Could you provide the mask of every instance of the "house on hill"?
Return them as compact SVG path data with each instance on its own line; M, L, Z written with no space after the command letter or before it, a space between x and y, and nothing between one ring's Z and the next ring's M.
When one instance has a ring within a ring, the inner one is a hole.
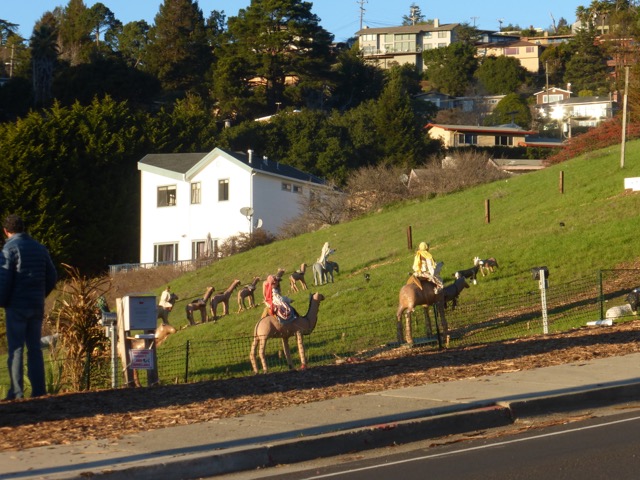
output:
M528 136L537 135L536 131L525 130L514 124L501 126L494 126L450 125L429 123L427 126L429 136L433 139L441 140L446 148L451 148L469 146L478 146L483 147L502 146L515 147L525 145Z
M256 228L262 228L275 235L285 222L299 215L301 206L298 199L325 188L323 179L267 158L255 158L251 149L246 153L231 152L217 148L207 153L163 154L148 154L138 162L141 180L140 264L192 260L212 255L226 238L241 233L250 233Z

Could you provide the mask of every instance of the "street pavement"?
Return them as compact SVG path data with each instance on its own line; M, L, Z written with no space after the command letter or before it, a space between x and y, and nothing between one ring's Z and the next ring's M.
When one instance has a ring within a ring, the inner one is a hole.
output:
M273 411L185 426L178 426L127 436L117 440L99 440L13 451L0 451L0 479L70 479L98 475L104 479L179 479L207 477L309 460L449 435L509 425L522 418L629 403L640 399L640 353L576 363L378 392L294 406Z

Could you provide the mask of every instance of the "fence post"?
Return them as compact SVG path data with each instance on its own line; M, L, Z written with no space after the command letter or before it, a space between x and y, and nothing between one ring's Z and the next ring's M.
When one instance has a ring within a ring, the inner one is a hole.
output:
M600 319L604 319L605 318L604 309L604 296L603 287L602 270L599 270L599 292L600 314Z
M541 304L543 323L543 334L548 334L548 318L547 305L546 294L547 282L545 276L545 271L542 267L539 271L539 284L541 292Z
M409 250L413 250L412 243L412 228L413 227L409 226L407 228L407 242L408 248Z
M485 223L489 224L490 222L490 201L491 200L487 199L485 201Z
M189 364L189 360L190 344L190 340L187 340L186 345L186 352L185 367L185 371L184 382L188 384Z

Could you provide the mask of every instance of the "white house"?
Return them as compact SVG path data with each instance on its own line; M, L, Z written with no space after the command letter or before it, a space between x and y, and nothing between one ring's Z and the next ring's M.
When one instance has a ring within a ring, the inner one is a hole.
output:
M254 158L252 151L245 153L230 152L217 148L208 153L166 154L149 154L137 163L141 174L141 212L140 263L181 261L195 259L213 251L218 243L232 235L251 232L259 225L274 235L285 222L297 216L300 208L298 200L301 195L309 196L312 190L322 188L323 180L310 174L265 158Z

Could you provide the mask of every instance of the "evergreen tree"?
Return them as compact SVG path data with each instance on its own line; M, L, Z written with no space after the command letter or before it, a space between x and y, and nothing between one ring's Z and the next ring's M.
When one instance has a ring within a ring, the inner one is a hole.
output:
M402 18L402 25L406 26L409 25L415 25L425 23L425 17L422 13L421 9L416 3L412 3L410 7L410 11L409 15L404 15Z
M570 44L571 58L567 63L564 78L565 83L571 83L573 92L579 92L580 95L603 95L609 93L609 84L607 71L606 58L602 49L596 44L595 37L595 31L592 27L591 29L581 29L576 35Z
M492 113L485 118L484 122L484 126L502 125L514 123L522 128L529 128L532 119L530 110L525 99L516 93L510 93L503 98L496 106Z
M90 10L86 6L82 0L69 0L68 5L64 9L59 21L58 31L59 35L59 50L61 59L69 62L72 66L88 61L92 43L91 32L93 28Z
M228 18L228 40L219 52L220 63L225 72L220 77L216 68L216 100L225 101L221 93L235 89L251 95L262 108L257 113L239 110L235 113L241 117L251 114L255 116L275 112L279 104L283 107L290 105L299 107L303 105L321 106L331 84L329 76L331 35L319 25L319 18L311 12L312 3L298 0L253 0L250 6L237 12L239 16ZM233 87L229 82L239 85Z
M476 71L475 75L489 94L502 94L515 93L526 81L528 77L528 72L520 63L516 58L502 55L495 57L491 56L484 59Z
M145 58L145 68L159 79L164 88L170 90L188 90L200 87L205 73L211 65L211 50L209 46L203 15L196 0L164 0L155 19L155 25L150 29Z
M478 64L475 48L471 45L455 42L446 47L423 51L423 56L426 72L426 76L432 87L444 93L455 96L461 96L465 94L472 82L473 76Z

